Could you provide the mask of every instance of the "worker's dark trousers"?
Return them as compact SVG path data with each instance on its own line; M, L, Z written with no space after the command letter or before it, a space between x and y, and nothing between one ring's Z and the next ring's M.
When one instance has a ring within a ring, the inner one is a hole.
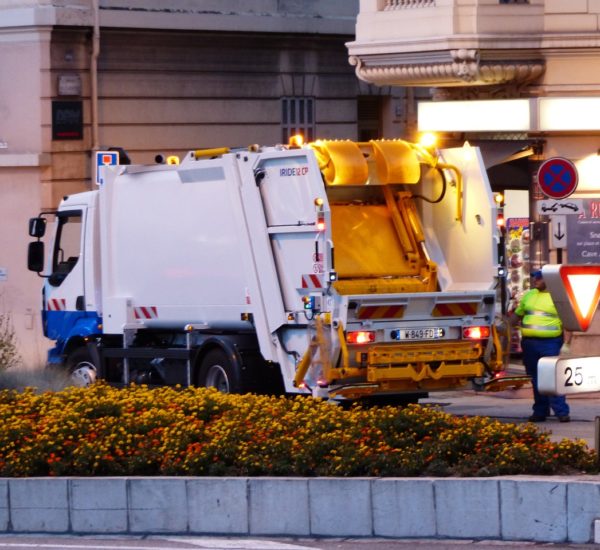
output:
M563 343L563 336L551 338L530 338L526 337L522 338L521 345L523 353L523 361L527 374L531 376L534 394L533 414L536 416L547 417L550 413L551 408L556 416L565 416L569 414L569 407L564 396L553 396L541 395L538 391L538 380L537 365L540 358L546 356L558 356Z

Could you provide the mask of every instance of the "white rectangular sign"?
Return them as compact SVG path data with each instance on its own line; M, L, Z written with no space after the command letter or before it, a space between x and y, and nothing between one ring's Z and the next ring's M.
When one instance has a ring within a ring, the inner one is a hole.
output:
M119 155L117 151L97 151L95 154L95 180L97 185L103 185L104 181L102 171L102 166L115 166L119 164Z
M554 357L542 357L538 363L538 388L541 393L547 395L564 395L580 393L600 392L600 357L570 357L566 358Z
M583 199L571 199L567 198L562 200L548 199L540 200L536 201L537 214L552 216L557 215L580 214L584 212Z
M566 221L567 219L565 215L553 215L551 219L551 248L566 248L567 244L567 225Z

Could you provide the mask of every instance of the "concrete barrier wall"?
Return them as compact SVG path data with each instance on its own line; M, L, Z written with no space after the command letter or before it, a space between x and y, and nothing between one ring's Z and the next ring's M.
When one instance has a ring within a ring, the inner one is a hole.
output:
M0 479L0 531L11 533L148 534L271 535L290 536L464 538L586 543L594 541L595 520L600 518L600 482L590 476L574 477L523 477L485 478L242 478L200 477L30 478Z

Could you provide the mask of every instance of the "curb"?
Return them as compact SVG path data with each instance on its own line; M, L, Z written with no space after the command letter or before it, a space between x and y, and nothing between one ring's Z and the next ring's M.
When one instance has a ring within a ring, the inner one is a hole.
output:
M600 516L600 481L590 476L572 477L515 476L482 478L246 478L201 477L0 478L0 532L11 533L255 535L283 536L487 539L585 543L594 542L600 528L596 521Z

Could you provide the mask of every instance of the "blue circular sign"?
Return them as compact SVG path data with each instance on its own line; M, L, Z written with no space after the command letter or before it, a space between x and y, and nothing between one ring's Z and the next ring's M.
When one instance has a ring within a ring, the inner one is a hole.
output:
M578 180L578 174L575 165L567 159L560 157L553 157L543 162L540 167L537 174L539 187L544 194L550 198L555 199L559 199L566 198L574 192L577 186Z

